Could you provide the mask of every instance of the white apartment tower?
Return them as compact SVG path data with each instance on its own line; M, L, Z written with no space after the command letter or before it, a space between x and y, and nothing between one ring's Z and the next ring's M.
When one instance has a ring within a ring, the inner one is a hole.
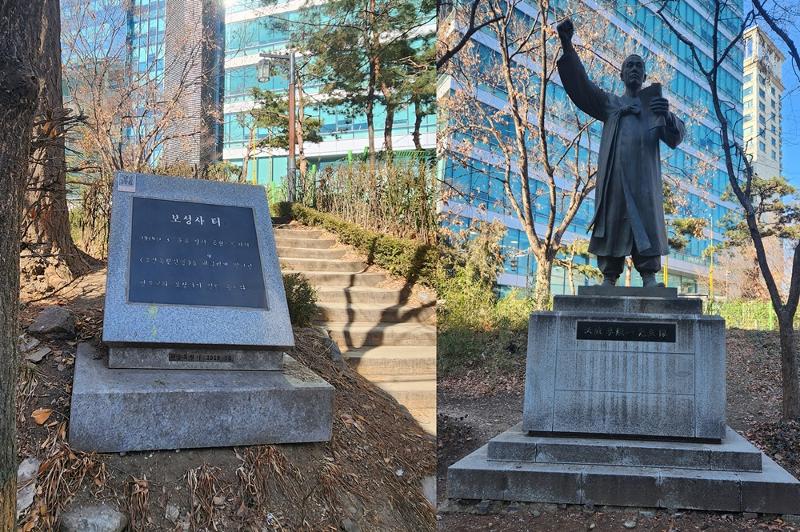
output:
M744 120L743 136L747 153L752 159L755 174L764 179L781 175L782 146L781 141L781 97L783 90L781 75L782 64L785 58L765 32L756 25L747 29L744 34L745 55L744 59L743 98Z

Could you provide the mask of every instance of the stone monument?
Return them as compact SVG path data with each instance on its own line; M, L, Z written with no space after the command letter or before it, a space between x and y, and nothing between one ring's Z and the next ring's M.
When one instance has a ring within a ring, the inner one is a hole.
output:
M70 420L70 443L79 449L107 452L274 443L327 441L331 436L333 387L284 352L294 342L265 192L263 187L119 172L114 180L103 332L103 341L108 347L108 358L99 358L86 343L77 352Z
M525 392L522 422L448 468L448 496L452 498L691 509L792 514L800 513L800 482L725 424L725 349L724 322L720 317L703 315L700 300L686 297L631 297L623 287L611 287L618 294L592 295L593 287L583 287L578 296L555 296L553 312L536 312L530 318Z
M596 254L605 278L602 286L581 287L577 296L554 296L553 312L537 312L530 316L523 421L448 468L448 494L450 498L800 514L800 482L725 424L726 357L724 319L702 314L702 300L678 296L676 289L657 284L655 279L666 244L658 150L660 140L675 148L683 136L683 123L668 111L668 102L657 93L644 105L644 64L638 55L627 58L621 71L627 94L618 97L603 91L589 81L571 44L572 24L569 19L558 26L564 52L559 61L559 73L566 91L578 107L604 123L599 158L595 216L590 251ZM630 255L646 286L633 288L614 286L626 255Z

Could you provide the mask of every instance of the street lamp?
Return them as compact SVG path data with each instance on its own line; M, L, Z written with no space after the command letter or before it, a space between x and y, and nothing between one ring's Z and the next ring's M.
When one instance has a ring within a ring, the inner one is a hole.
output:
M271 76L271 72L272 60L288 60L289 67L288 80L288 138L287 189L288 201L293 202L295 198L296 171L295 156L295 121L296 117L295 102L295 55L293 51L286 54L273 54L263 52L259 54L262 58L257 65L257 71L258 81L262 83L268 81Z

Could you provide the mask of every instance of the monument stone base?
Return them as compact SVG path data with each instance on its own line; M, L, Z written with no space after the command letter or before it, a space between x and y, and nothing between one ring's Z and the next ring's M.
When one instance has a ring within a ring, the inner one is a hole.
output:
M448 468L448 497L457 499L494 500L623 506L785 514L800 514L800 482L730 428L720 444L688 442L639 441L616 439L591 439L567 437L533 437L522 431L521 424L493 438L490 442Z
M109 369L105 358L98 358L89 344L80 344L76 358L70 419L69 442L78 450L105 452L235 446L243 445L329 441L331 437L334 388L310 370L286 354L280 371L248 371Z
M135 368L140 369L192 369L261 370L281 370L285 353L273 350L235 348L229 347L172 346L109 346L108 368L119 369Z

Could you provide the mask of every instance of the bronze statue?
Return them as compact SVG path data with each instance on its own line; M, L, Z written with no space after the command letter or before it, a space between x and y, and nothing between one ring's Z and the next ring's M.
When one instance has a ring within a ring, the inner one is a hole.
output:
M562 84L570 98L579 109L604 123L598 157L597 185L595 191L595 214L590 225L592 229L589 251L597 256L598 265L604 276L603 285L614 285L623 270L625 257L630 255L645 287L659 286L654 277L661 268L661 256L669 253L663 206L663 195L660 162L660 140L675 149L685 137L684 123L669 110L669 101L661 96L659 84L641 89L647 77L643 58L637 55L626 57L621 69L621 78L625 86L624 94L619 96L606 92L590 81L572 43L575 28L569 18L556 26L562 45L562 54L557 63Z

